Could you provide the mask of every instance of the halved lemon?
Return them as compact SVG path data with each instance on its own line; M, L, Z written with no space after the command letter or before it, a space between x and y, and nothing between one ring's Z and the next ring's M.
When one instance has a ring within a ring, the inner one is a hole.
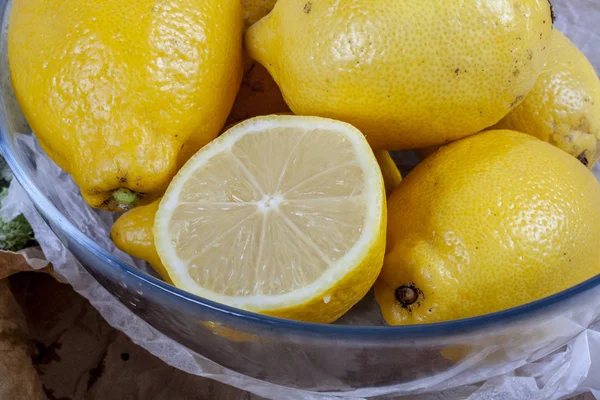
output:
M329 323L344 314L368 292L381 270L385 248L386 209L385 190L381 172L373 153L361 132L348 124L324 118L292 116L268 116L250 119L235 126L203 148L187 162L172 181L161 202L155 219L154 232L157 251L174 284L187 291L224 304L269 315L305 321Z

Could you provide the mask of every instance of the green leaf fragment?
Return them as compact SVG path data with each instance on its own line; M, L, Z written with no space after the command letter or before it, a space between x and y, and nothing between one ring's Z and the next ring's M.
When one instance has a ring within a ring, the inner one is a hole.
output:
M19 215L10 221L5 221L0 218L0 250L18 251L26 247L35 240L33 231L30 225L23 215ZM0 192L0 204L4 197L8 194L8 188L4 187Z

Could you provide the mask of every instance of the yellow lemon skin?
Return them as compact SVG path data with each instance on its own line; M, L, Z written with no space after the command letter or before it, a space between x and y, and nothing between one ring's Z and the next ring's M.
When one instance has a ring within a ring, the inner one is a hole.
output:
M496 128L511 129L531 134L560 148L579 159L590 168L595 164L600 156L600 147L597 143L600 139L600 81L593 67L587 59L567 37L555 28L550 39L545 66L533 89L527 96L524 101L496 125Z
M544 52L552 27L550 5L547 0L468 2L459 6L452 0L425 2L417 0L395 1L279 0L271 13L249 28L245 37L245 48L252 57L266 67L280 87L287 104L295 114L324 116L351 123L363 132L373 148L392 150L410 149L445 143L480 131L496 123L524 99L533 86L543 66Z
M385 320L391 325L430 323L465 318L498 311L527 303L564 290L598 274L600 267L600 185L592 173L577 160L556 147L526 134L505 130L493 130L484 132L447 145L428 157L415 168L392 194L388 202L388 246L382 272L375 286L375 294Z
M161 261L156 251L154 240L153 228L154 220L160 201L160 199L147 205L138 207L128 211L121 216L115 222L111 230L111 238L118 248L131 256L147 261L165 281L172 283L168 273Z
M392 158L388 152L384 150L375 150L374 153L376 159L380 167L384 183L387 197L389 197L393 191L402 181L402 177L400 172L397 166Z
M45 151L62 168L71 174L90 206L114 210L124 208L110 199L115 189L126 188L142 196L153 197L162 192L178 169L195 152L219 133L233 104L242 76L242 10L239 0L171 0L163 2L136 0L130 2L61 0L15 0L10 18L8 37L8 54L12 84L21 109Z

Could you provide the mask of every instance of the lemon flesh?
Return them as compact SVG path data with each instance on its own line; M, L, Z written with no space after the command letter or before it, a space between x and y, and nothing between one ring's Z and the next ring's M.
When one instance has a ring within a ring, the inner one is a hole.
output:
M176 286L206 298L237 307L278 316L316 322L330 322L338 318L365 295L380 272L385 245L385 189L378 164L363 135L350 125L322 118L287 116L258 117L237 125L197 153L176 176L162 200L155 220L154 233L158 253Z

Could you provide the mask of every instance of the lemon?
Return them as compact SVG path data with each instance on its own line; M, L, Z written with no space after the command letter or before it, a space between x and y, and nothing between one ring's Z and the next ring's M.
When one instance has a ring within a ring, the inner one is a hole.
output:
M15 0L11 11L8 36L8 55L12 85L21 108L44 150L60 167L70 173L80 188L84 199L92 206L117 211L140 201L150 201L161 194L177 171L190 156L220 133L233 104L242 76L242 10L239 0L176 0L165 2L150 0L115 1L93 0Z
M171 283L171 280L156 251L154 243L154 237L152 229L159 204L159 199L147 205L140 206L126 212L116 220L111 229L110 235L112 240L119 249L134 257L147 261L156 272L166 281Z
M270 116L254 118L238 124L199 151L177 174L162 199L155 219L154 236L157 251L174 284L187 291L224 304L269 315L312 322L332 322L341 316L367 293L381 270L385 246L386 202L382 176L373 153L361 132L348 124L318 117Z
M444 146L417 166L391 195L388 202L389 219L387 236L388 248L381 274L375 286L375 294L385 320L391 325L438 322L481 315L524 304L564 290L598 274L600 269L600 185L592 173L573 157L553 146L529 135L512 131L495 130L481 133Z
M382 175L384 182L386 193L388 197L392 192L402 181L402 177L400 172L396 164L392 158L388 151L382 150L375 150L374 154L381 170Z
M299 115L319 115L349 122L365 133L369 142L374 148L391 150L410 149L445 143L480 131L496 123L524 99L533 86L543 66L545 48L552 28L550 5L546 0L521 0L469 1L462 4L452 0L425 1L415 0L395 1L279 0L269 14L248 29L245 38L245 48L252 57L266 67L282 90L283 96L292 111Z
M531 134L560 148L577 157L590 169L600 157L600 147L597 143L600 139L600 81L593 67L587 59L565 35L555 29L551 37L545 67L533 89L527 96L524 101L499 123L496 128L512 129Z

